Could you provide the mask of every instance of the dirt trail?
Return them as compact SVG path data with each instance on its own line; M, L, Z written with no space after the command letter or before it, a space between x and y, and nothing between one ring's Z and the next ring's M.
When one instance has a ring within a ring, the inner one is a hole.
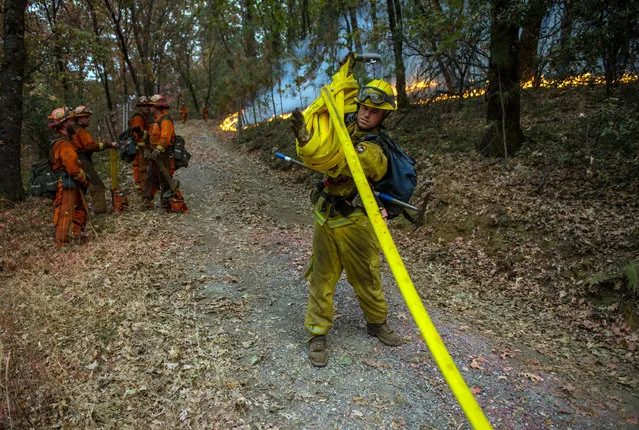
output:
M190 210L186 216L170 218L189 246L176 256L176 262L183 260L193 269L189 276L196 285L187 305L196 311L198 336L209 344L211 355L220 357L217 373L232 380L223 384L234 404L236 416L227 416L227 424L256 428L458 428L467 422L436 366L410 316L388 270L384 274L391 324L407 342L399 348L388 348L366 334L365 323L350 286L342 279L336 291L336 323L329 336L330 365L322 369L313 368L307 360L303 320L308 287L302 276L310 250L312 223L306 187L291 182L290 175L266 169L252 156L216 139L201 121L192 121L176 130L185 137L193 152L192 166L177 173ZM601 390L596 398L583 398L580 387L571 387L562 374L527 370L526 363L535 359L520 351L501 350L473 330L473 321L456 321L453 315L444 315L427 306L436 327L492 424L501 428L617 428L632 425L637 399ZM196 428L211 422L204 410L174 416ZM198 357L182 348L180 366L195 366L186 357ZM201 387L192 386L193 393L183 395L195 399Z
M58 251L55 256L75 263L63 265L46 262L26 279L9 280L33 290L29 300L38 300L45 315L33 315L32 322L47 317L42 340L32 345L42 356L38 370L56 383L56 391L44 384L29 391L22 410L29 427L81 428L404 429L453 429L470 428L415 326L387 267L382 267L385 289L390 309L389 322L406 342L399 348L388 348L366 334L365 323L351 287L342 279L335 294L336 322L328 337L329 365L318 370L307 359L307 335L303 328L308 286L302 276L311 250L312 218L307 186L295 182L296 174L270 170L255 156L215 137L212 123L193 121L176 126L193 155L191 166L176 173L189 208L188 214L168 214L134 208L122 214L98 217L93 224L100 238L85 247ZM616 391L555 366L541 365L546 358L532 351L505 346L499 339L488 339L475 322L463 320L425 304L447 347L492 425L497 428L636 428L639 400L626 392ZM446 278L446 269L411 260L410 266L420 268L415 284L424 288ZM132 205L141 203L133 196Z

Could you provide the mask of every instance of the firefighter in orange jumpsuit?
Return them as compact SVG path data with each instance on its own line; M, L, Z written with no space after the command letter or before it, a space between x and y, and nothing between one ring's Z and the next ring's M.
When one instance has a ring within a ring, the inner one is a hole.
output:
M134 186L136 191L140 194L142 193L144 184L146 179L146 172L148 168L149 162L145 157L144 152L146 148L145 140L146 140L149 127L149 111L148 96L140 96L136 105L138 109L129 122L129 128L136 142L137 151L133 160L133 166Z
M188 107L185 105L183 105L180 109L182 123L186 123L188 114Z
M77 127L76 132L72 138L81 164L89 180L89 194L92 198L94 214L107 213L106 197L105 196L106 188L100 177L94 167L92 160L93 153L112 148L117 149L119 145L115 142L104 143L95 141L86 129L90 122L91 112L84 106L77 106L74 111L75 122Z
M207 121L208 119L209 112L207 108L205 106L202 110L202 116L204 121Z
M161 193L160 204L162 208L179 212L186 212L186 206L176 183L175 190L171 189L175 167L175 162L172 156L172 147L175 141L174 123L168 115L169 104L162 95L156 94L150 98L149 102L151 118L148 134L148 148L151 152L147 157L150 161L143 193L145 208L153 208L155 195L159 187ZM173 208L171 201L180 201L177 208Z
M56 131L57 135L50 144L50 153L52 169L58 178L58 188L54 201L54 212L53 223L55 227L55 238L57 246L66 246L73 238L77 238L82 242L86 237L84 230L87 218L86 206L84 195L88 185L88 180L78 158L71 136L75 133L75 123L71 120L75 113L67 107L61 107L53 110L47 118L49 121L48 126Z

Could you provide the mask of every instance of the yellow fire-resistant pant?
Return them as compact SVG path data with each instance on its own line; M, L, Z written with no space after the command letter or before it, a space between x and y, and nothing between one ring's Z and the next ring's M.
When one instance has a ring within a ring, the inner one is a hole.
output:
M305 327L312 334L326 334L332 325L334 316L333 297L336 285L344 269L348 282L352 285L359 300L360 306L368 323L379 324L385 322L389 310L382 289L380 270L380 260L378 243L368 219L365 215L352 218L353 223L330 229L328 222L321 225L316 221L313 236L313 250L309 266L304 276L310 283L309 299L305 322Z

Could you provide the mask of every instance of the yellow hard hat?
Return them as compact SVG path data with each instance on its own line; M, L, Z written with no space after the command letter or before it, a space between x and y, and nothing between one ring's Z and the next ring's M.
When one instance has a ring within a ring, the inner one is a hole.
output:
M377 79L368 83L367 85L360 88L356 97L355 100L358 104L377 109L393 111L397 109L396 98L390 84L383 80Z

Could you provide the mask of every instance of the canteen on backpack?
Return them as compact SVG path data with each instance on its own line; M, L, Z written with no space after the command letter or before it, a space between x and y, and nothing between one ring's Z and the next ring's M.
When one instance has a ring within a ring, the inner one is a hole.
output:
M184 167L188 167L191 154L186 150L185 145L185 141L183 137L178 135L175 139L173 147L173 153L175 164L175 168L178 169Z
M54 196L58 189L58 178L52 170L51 167L51 163L46 158L33 164L31 169L32 173L30 188L30 194L36 196Z

